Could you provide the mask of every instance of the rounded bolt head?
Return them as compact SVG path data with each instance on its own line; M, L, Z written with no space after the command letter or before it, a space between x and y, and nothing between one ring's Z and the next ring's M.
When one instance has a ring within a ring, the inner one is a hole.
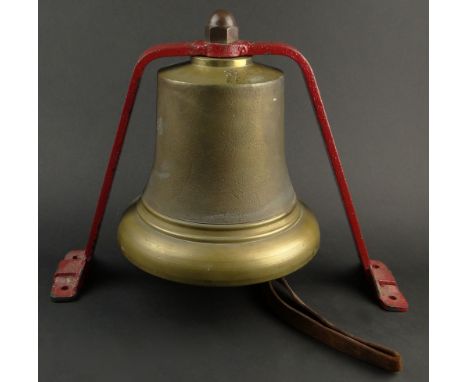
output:
M229 44L234 42L238 40L239 36L239 30L237 24L233 15L229 12L225 10L217 10L212 14L206 27L205 32L207 40L213 43Z

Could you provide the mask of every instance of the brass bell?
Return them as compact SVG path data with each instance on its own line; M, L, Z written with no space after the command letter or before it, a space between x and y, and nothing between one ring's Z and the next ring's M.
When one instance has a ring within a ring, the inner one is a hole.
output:
M129 208L123 217L118 230L118 238L123 254L136 266L159 277L184 283L222 286L254 284L278 278L297 270L313 258L319 248L319 226L313 214L297 199L286 168L284 149L284 76L280 70L256 63L250 57L234 58L193 57L190 62L160 70L157 79L157 137L156 156L149 180L141 198Z
M85 250L72 250L59 262L50 294L54 301L69 301L77 296L94 252L139 84L146 66L161 57L191 57L191 61L160 70L157 77L157 130L156 155L150 177L142 195L125 212L118 229L118 238L122 252L132 263L149 273L169 280L198 285L233 286L262 283L266 300L275 313L292 326L331 347L390 371L401 370L401 356L393 350L360 339L337 328L308 307L282 277L302 267L315 256L319 247L320 236L318 224L313 214L297 199L289 178L284 151L284 76L280 70L253 62L252 56L269 54L287 56L298 64L303 74L317 117L363 268L373 285L382 306L388 310L407 311L408 305L392 274L385 264L369 257L312 68L303 55L293 47L283 43L238 41L238 28L231 14L225 11L217 11L212 16L206 30L207 40L156 45L144 52L134 67Z
M206 29L206 40L155 45L142 53L133 70L85 249L72 250L59 262L50 294L54 301L68 301L77 297L89 264L92 260L141 78L148 64L162 57L190 57L191 61L160 70L157 79L157 139L156 156L151 174L143 194L124 214L118 230L118 239L123 253L135 265L152 274L171 280L193 284L228 286L253 284L281 278L305 265L317 253L320 239L318 224L312 213L298 201L289 178L284 156L284 76L280 70L253 62L252 56L267 55L285 56L296 62L302 72L313 105L351 229L362 267L384 308L396 311L407 311L408 305L388 267L382 262L369 257L333 136L312 68L305 57L296 49L285 43L244 41L238 39L238 28L232 14L219 9L211 17Z

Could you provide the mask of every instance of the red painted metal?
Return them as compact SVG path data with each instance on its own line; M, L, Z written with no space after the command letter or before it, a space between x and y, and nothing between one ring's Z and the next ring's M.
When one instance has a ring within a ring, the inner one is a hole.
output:
M203 56L224 58L231 57L262 55L277 55L289 57L296 62L302 71L321 131L327 151L334 173L362 266L366 273L374 283L381 304L385 309L403 311L408 310L408 304L387 267L382 263L370 259L341 163L315 77L312 68L304 56L296 49L287 44L281 43L237 41L231 44L224 44L210 43L206 41L196 41L156 45L148 49L141 55L134 68L126 97L97 205L84 255L88 263L92 258L107 204L119 159L139 85L143 73L148 64L158 58L184 56ZM66 265L61 262L56 273L52 295L56 299L61 299L60 295L55 294L58 290L55 286ZM377 272L370 266L375 263L383 268L385 272ZM389 275L393 281L389 284L381 284L386 280L390 280ZM79 287L71 289L77 294ZM395 299L390 298L390 293Z
M380 261L370 259L370 274L372 281L375 285L380 304L385 310L404 312L408 310L408 303L407 301L400 291L393 275L386 265Z
M73 250L66 254L64 259L60 261L57 270L54 275L54 280L51 292L51 296L54 301L70 301L76 297L83 282L84 277L88 262L87 261L84 250Z

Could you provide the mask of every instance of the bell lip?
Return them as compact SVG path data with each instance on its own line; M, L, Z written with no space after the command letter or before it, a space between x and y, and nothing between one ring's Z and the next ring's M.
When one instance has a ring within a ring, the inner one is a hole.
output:
M167 280L195 285L216 286L238 286L255 284L279 278L298 270L308 263L317 253L320 242L320 234L318 224L313 214L299 202L297 207L301 210L300 217L296 223L288 228L264 237L238 242L206 242L183 239L169 235L147 224L139 215L134 204L127 210L119 227L118 238L122 252L130 262L146 272Z
M155 210L142 198L138 198L132 202L132 204L141 205L142 210L145 210L152 215L156 216L157 218L176 225L180 226L193 227L201 229L220 230L236 230L267 225L279 220L283 219L289 215L293 214L298 208L298 202L296 197L294 194L289 210L281 214L265 219L239 223L201 223L189 220L185 220L176 218L172 218Z
M239 242L259 239L282 231L290 228L299 221L303 213L303 209L299 207L297 201L294 202L290 211L266 220L250 222L251 223L223 224L209 224L193 222L170 218L155 211L148 206L143 199L134 206L140 218L146 223L156 229L166 234L185 240L204 242L229 243Z

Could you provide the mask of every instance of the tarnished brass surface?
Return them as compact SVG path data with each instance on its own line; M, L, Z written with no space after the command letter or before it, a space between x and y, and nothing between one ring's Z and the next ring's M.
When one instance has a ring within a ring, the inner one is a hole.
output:
M226 59L194 58L192 64L176 66L162 71L158 75L157 136L156 161L144 194L143 199L150 208L169 217L198 223L217 224L238 224L268 219L290 211L295 201L295 195L289 179L284 156L283 117L283 77L281 71L252 63L251 58Z
M192 284L224 286L247 285L278 278L297 270L307 263L317 253L319 242L319 229L315 217L298 202L291 212L276 219L262 223L251 224L221 225L189 224L178 221L168 220L147 209L144 203L139 202L128 209L120 225L119 240L122 250L133 264L150 273L166 279Z
M158 75L157 134L156 158L149 180L141 199L126 212L119 228L119 240L123 253L136 265L148 272L164 278L187 283L209 285L243 285L261 282L283 276L301 267L315 255L319 244L319 231L317 222L311 213L297 201L287 171L284 154L284 104L283 75L279 70L253 63L250 58L219 59L196 57L190 62L161 70Z

